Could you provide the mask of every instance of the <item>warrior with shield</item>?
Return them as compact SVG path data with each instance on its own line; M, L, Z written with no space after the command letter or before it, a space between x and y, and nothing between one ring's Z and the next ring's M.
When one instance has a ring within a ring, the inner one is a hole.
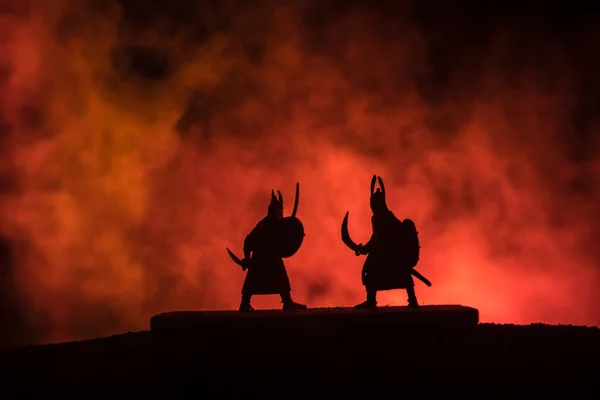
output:
M251 296L258 295L280 294L283 305L283 310L294 310L307 309L306 305L294 302L291 297L291 287L283 259L290 257L296 253L302 244L304 236L304 229L302 223L296 216L299 198L299 185L297 182L294 208L290 217L283 217L284 204L282 194L278 191L276 196L273 190L267 214L246 237L244 243L244 257L242 261L228 249L227 250L231 258L247 272L242 291L242 298L239 311L253 311L254 309L251 305Z
M367 300L354 308L377 308L376 295L378 291L397 289L406 289L408 296L408 306L414 308L418 307L412 275L416 277L430 287L430 282L414 269L419 260L420 248L418 234L414 222L409 219L400 221L388 207L386 201L384 184L382 178L374 175L371 181L370 190L370 206L373 214L371 219L373 232L369 241L365 245L353 243L348 231L348 211L342 223L342 240L350 249L354 251L356 256L367 255L362 271L362 282L367 292ZM376 180L378 180L380 188L375 191Z

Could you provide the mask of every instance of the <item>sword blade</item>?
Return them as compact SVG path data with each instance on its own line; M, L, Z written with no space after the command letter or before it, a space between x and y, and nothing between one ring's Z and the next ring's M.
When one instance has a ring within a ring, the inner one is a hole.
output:
M239 265L239 266L243 266L243 264L241 260L228 248L226 249L229 255L235 263Z
M415 269L414 268L411 270L411 274L423 282L426 286L431 287L432 285L430 281Z
M343 243L352 250L356 252L359 248L357 244L351 239L348 228L348 222L349 212L347 212L343 220L343 221L341 229L341 234Z

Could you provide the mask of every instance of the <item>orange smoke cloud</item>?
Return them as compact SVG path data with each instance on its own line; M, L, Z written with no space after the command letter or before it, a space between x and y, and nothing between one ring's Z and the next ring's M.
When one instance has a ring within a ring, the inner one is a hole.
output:
M384 177L390 206L399 217L414 219L420 232L422 256L418 269L435 283L431 289L417 283L417 293L422 303L460 303L480 308L483 322L600 324L596 291L600 278L594 246L597 193L589 173L599 171L595 143L588 144L592 157L573 159L566 136L582 128L574 123L581 79L565 47L544 45L515 54L523 35L497 24L469 53L450 33L418 25L405 9L402 25L386 23L378 12L349 8L335 15L313 5L271 7L271 13L222 1L219 7L164 9L155 15L128 2L99 9L75 1L62 4L40 2L27 13L2 13L2 92L1 231L10 250L7 280L23 326L37 342L86 338L126 330L145 329L152 314L175 309L236 309L244 274L227 256L225 246L241 252L243 238L266 211L271 189L281 189L290 206L296 180L302 184L299 213L308 235L300 252L286 262L295 298L313 307L350 305L363 300L360 272L362 261L340 243L340 223L349 209L351 233L356 241L366 241L370 232L368 196L369 178L375 173ZM380 304L405 304L405 292L381 293ZM279 307L279 298L255 299L256 305ZM588 189L569 189L578 182Z

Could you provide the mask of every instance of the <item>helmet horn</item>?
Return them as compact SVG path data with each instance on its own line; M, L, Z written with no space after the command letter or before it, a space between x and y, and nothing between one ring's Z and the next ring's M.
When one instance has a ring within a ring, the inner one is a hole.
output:
M382 194L385 195L385 187L383 181L381 177L378 177L379 186L380 186Z
M376 175L373 175L370 186L370 194L373 195L375 187L376 179Z

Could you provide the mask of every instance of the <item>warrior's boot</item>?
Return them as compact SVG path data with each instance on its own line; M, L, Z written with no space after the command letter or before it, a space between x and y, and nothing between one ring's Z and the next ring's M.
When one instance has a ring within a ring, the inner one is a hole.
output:
M287 293L282 293L281 296L280 294L283 305L283 310L287 311L296 310L303 310L307 309L307 306L302 304L297 303L292 300L291 295L288 291Z
M415 309L419 307L415 292L414 287L410 287L405 290L407 290L408 298L408 307L413 308Z
M367 300L364 302L359 304L354 307L356 309L376 309L377 307L376 295L376 291L367 291Z
M251 304L250 299L251 301L251 295L247 295L245 294L243 295L242 296L242 300L239 309L239 311L244 312L254 311L254 309Z

